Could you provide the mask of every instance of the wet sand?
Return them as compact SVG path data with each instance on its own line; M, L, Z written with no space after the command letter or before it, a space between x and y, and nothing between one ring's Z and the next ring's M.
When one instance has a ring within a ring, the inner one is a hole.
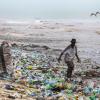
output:
M43 45L49 46L51 48L55 49L59 49L63 50L64 48L70 44L70 40L73 38L76 38L77 40L77 45L79 54L82 59L90 59L98 63L100 63L99 60L100 62L100 21L98 20L62 20L55 20L57 21L49 20L35 20L27 22L22 21L12 21L6 20L8 21L1 22L0 25L0 41L6 40L10 42L11 43L15 42L21 44L19 43L30 44L37 44L42 46Z

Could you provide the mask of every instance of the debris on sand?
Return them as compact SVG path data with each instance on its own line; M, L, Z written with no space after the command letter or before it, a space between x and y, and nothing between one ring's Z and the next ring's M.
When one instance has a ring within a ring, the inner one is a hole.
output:
M90 68L86 70L84 69L89 67L85 67L87 66L85 65L92 66L90 61L88 59L87 61L85 60L83 65L81 64L77 67L83 68L83 70L76 70L73 75L72 80L65 81L64 79L65 77L65 73L67 68L68 67L63 64L59 64L57 61L57 53L58 55L60 51L56 51L46 46L30 45L21 45L13 44L11 48L11 52L13 61L14 73L12 79L8 80L6 76L5 80L0 80L0 97L3 100L6 98L6 100L14 99L21 100L19 99L25 100L29 99L30 100L68 100L66 99L73 100L99 100L100 96L100 80L99 78L100 72L98 71L100 67L95 67L93 70L93 67ZM56 55L54 55L54 51L55 53Z

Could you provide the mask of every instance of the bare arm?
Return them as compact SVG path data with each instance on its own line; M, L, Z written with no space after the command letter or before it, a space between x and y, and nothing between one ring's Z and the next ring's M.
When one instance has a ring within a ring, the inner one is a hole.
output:
M77 52L77 46L76 48L76 54L75 54L78 61L79 62L81 62Z
M58 59L58 61L60 61L62 56L64 53L69 47L69 46L65 48L61 53Z

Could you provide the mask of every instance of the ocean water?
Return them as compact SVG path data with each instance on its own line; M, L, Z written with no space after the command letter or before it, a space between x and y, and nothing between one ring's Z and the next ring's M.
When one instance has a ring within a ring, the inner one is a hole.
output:
M77 23L75 24L80 23L87 23L85 24L89 23L92 23L97 24L95 23L100 23L100 19L98 18L76 18L78 19L75 18L71 19L73 18L59 19L41 19L43 18L37 19L30 19L32 18L28 19L23 19L25 18L21 19L19 19L15 18L17 19L9 18L2 18L4 19L0 19L1 22L0 23L2 22L3 24L5 22L11 24L28 24L37 23L38 24L44 22L48 22L53 23L51 22L55 23L58 22L65 23L69 24L67 23L72 24L70 23L74 24Z

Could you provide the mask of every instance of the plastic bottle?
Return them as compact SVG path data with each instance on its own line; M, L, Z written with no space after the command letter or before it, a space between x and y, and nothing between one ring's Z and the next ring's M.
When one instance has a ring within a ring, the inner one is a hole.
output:
M92 95L94 96L90 96L89 99L92 100L96 100L96 96Z

